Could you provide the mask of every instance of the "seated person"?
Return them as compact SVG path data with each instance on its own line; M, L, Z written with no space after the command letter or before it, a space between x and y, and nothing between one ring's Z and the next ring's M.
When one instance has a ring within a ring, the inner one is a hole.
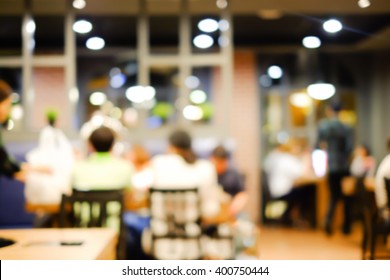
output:
M381 213L383 218L390 223L390 215L389 206L390 202L388 200L388 195L385 186L384 178L390 178L390 154L389 154L384 157L384 158L380 163L377 170L375 177L375 194L376 202L378 209L388 209L381 211ZM390 138L388 138L387 143L387 148L389 152L390 150Z
M168 153L163 155L158 155L152 158L151 163L151 167L153 174L153 187L158 188L183 189L197 187L202 198L203 204L208 209L204 209L203 214L209 216L215 215L219 211L217 202L218 188L217 176L214 166L208 161L197 158L192 149L192 141L190 136L186 131L180 130L176 130L169 136L169 142Z
M84 191L111 190L124 189L130 189L131 185L131 177L133 173L133 169L130 163L114 156L110 153L114 143L115 138L112 130L106 127L102 126L93 131L89 137L89 149L91 153L87 159L81 160L75 163L72 180L73 189ZM108 213L114 213L119 210L117 205L112 204L109 208ZM118 221L111 221L116 224L114 226L118 228Z
M243 209L247 200L247 195L245 191L244 184L243 175L239 173L237 169L233 165L229 163L230 155L228 151L221 145L219 145L213 149L210 160L214 165L217 173L219 186L222 186L223 190L231 196L232 200L230 204L229 209L230 215L235 216L240 213Z
M302 178L303 178L305 171L305 166L302 160L296 155L297 151L296 147L291 142L283 144L279 144L276 149L267 156L264 163L264 169L267 175L270 194L273 199L278 200L285 200L287 203L287 207L282 217L282 222L290 225L293 221L293 211L297 205L300 210L300 218L303 218L304 214L307 214L307 209L308 198L306 184L305 187L295 187L296 182Z

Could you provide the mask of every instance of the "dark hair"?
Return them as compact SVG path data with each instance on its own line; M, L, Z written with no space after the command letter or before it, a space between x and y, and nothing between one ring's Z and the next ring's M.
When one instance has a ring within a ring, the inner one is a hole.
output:
M332 110L332 111L336 112L340 112L341 111L343 106L341 106L343 105L339 102L334 101L332 102L328 105Z
M219 159L229 159L230 155L226 148L222 145L219 145L215 147L212 152L212 157Z
M12 90L11 87L5 82L6 81L0 80L0 102L2 102L8 98L12 94Z
M114 134L112 130L104 126L101 126L93 131L90 136L89 140L93 147L97 152L108 152L112 148L115 138Z
M363 143L359 145L365 150L367 156L371 156L371 151L370 147L366 144Z
M169 143L174 147L177 149L178 153L186 162L192 164L193 162L194 164L197 159L196 155L193 153L192 148L192 144L191 137L186 131L182 130L177 130L172 133L171 134L169 138Z

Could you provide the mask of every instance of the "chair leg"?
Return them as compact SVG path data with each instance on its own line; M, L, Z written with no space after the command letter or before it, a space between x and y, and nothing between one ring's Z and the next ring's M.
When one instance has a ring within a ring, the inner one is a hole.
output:
M375 229L376 228L372 228L371 232L370 249L370 258L368 259L373 260L375 259L375 257L376 241L377 237L377 233Z

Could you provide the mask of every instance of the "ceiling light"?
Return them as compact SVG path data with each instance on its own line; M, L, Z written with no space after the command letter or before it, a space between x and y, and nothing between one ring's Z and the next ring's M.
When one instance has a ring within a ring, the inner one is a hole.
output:
M307 87L307 89L308 95L314 99L319 100L325 100L331 98L335 93L336 91L335 86L329 83L315 83L317 84L312 84Z
M28 34L32 34L34 33L36 29L36 25L34 21L35 20L30 19L30 21L29 19L26 25L26 30Z
M93 50L98 50L102 49L105 45L105 41L102 38L98 37L93 37L89 39L88 39L86 43L87 48Z
M282 69L278 66L277 65L273 65L269 67L267 71L268 75L273 79L280 79L282 77L283 73Z
M86 4L85 0L74 0L72 6L73 4L73 7L77 9L81 9L85 8Z
M195 37L193 41L194 45L199 48L204 49L211 47L214 43L214 41L212 37L211 36L202 34Z
M304 47L309 48L316 48L320 47L321 43L320 39L318 37L314 36L308 36L304 38L302 42L304 46Z
M371 4L369 0L359 0L358 2L358 6L361 8L366 8L370 6Z
M77 20L73 25L73 31L78 33L83 34L90 32L92 29L92 24L89 22L85 20Z
M214 32L219 29L219 25L217 21L213 19L207 18L208 19L204 19L199 22L198 25L199 30L209 33Z
M330 33L334 33L338 32L342 29L342 25L341 22L335 19L331 19L326 21L323 23L323 29L328 32Z
M228 5L228 1L226 0L216 0L216 5L219 9L223 9L227 8Z

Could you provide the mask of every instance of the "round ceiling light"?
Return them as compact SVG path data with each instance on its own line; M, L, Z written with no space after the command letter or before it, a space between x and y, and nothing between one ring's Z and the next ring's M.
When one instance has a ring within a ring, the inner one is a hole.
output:
M202 34L203 35L199 35L194 38L193 42L195 46L202 49L206 49L210 47L214 44L214 41L212 37L211 36Z
M93 50L98 50L102 49L105 45L105 41L102 38L98 37L93 37L89 39L88 39L86 43L87 48Z
M276 65L273 65L269 67L267 71L268 75L273 79L279 79L281 78L283 74L283 70L281 69L282 68Z
M330 33L334 33L339 32L342 28L343 27L340 21L335 19L331 19L326 21L323 23L323 28L326 32Z
M219 28L219 24L216 20L208 18L206 19L204 19L199 22L198 25L199 30L209 33L217 31Z
M77 33L84 34L90 32L92 29L92 24L89 22L85 20L77 20L73 25L73 31Z
M318 37L314 36L308 36L304 38L302 42L304 46L304 47L309 48L311 49L320 47L321 45L321 41Z

